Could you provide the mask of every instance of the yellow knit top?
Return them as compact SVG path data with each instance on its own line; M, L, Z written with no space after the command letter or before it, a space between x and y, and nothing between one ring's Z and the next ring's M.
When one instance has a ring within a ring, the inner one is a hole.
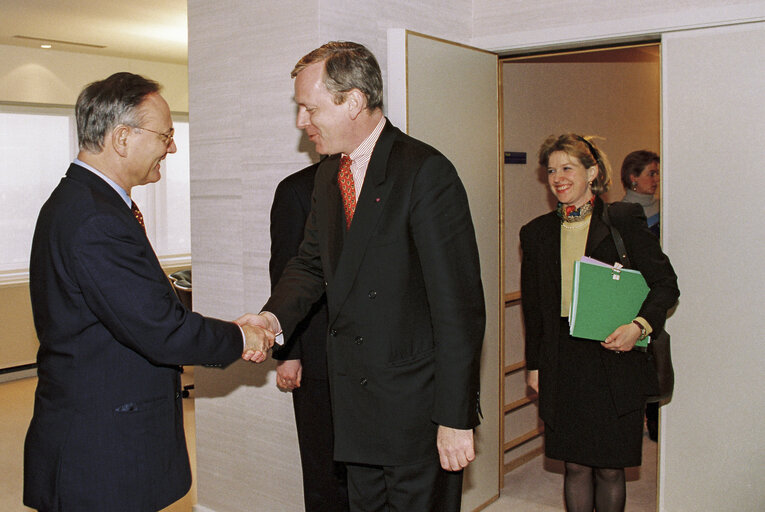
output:
M568 317L569 313L572 293L574 266L574 262L580 259L585 253L586 242L591 219L591 215L584 220L575 222L562 222L561 227L561 242L560 246L561 266L561 317Z

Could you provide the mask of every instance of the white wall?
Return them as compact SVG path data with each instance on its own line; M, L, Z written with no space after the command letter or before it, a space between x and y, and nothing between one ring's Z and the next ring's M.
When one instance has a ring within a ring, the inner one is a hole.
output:
M500 51L516 48L571 46L575 44L590 45L621 40L629 41L693 27L713 26L721 24L740 23L761 19L765 16L765 2L758 0L688 0L681 1L647 0L628 2L620 0L583 0L574 2L562 0L474 0L474 30L471 44L483 48Z
M755 511L765 508L765 492L762 475L765 465L765 401L763 397L765 350L762 322L764 275L759 268L765 249L762 165L765 145L765 67L760 54L765 45L765 22L737 27L692 31L665 36L663 45L664 159L662 222L665 248L672 258L682 295L675 315L669 320L668 331L672 333L676 388L672 402L663 408L660 484L663 510Z
M0 45L0 102L9 103L25 103L55 105L74 105L80 92L88 83L105 78L116 72L125 71L140 74L157 81L163 85L163 94L173 112L188 112L188 89L187 66L181 65L69 52L37 49L5 45Z

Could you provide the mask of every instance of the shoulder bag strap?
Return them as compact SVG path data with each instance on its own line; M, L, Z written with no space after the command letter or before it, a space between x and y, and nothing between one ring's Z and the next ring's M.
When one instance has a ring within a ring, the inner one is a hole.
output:
M625 268L631 268L630 260L627 254L626 247L620 234L616 228L611 224L608 212L610 205L604 203L604 208L602 214L602 220L609 227L615 245L618 252L621 263Z

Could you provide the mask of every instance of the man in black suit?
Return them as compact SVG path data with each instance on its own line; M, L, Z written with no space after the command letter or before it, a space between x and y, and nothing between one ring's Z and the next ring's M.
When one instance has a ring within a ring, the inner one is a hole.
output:
M277 384L280 388L292 391L302 470L305 511L310 512L348 512L348 498L345 466L333 460L333 435L326 353L327 318L326 298L322 297L298 326L282 348L272 354L277 361ZM285 178L277 186L271 211L271 257L269 266L272 288L276 285L288 261L297 254L310 208L314 180L318 164L314 164Z
M400 132L382 114L382 76L374 56L361 44L332 41L302 58L293 71L298 128L303 129L320 154L331 155L319 164L305 236L297 257L291 260L261 313L260 324L289 335L326 290L329 317L328 358L335 437L335 459L347 464L351 510L368 512L382 510L460 510L462 471L474 458L473 428L479 423L479 360L485 324L484 300L475 235L465 190L452 164L435 149Z
M35 325L40 344L34 412L24 446L24 504L42 511L157 511L182 497L190 489L191 477L182 420L180 365L208 364L224 366L241 357L262 362L274 336L261 328L201 316L186 309L177 298L147 238L140 212L129 196L133 187L160 180L160 162L176 149L169 106L159 93L160 84L129 73L118 73L84 88L77 101L76 112L80 152L41 210L34 235L30 263L30 290Z

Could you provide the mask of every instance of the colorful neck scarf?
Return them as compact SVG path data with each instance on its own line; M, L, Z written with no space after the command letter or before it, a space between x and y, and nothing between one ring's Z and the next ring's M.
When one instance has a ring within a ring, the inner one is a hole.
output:
M594 195L590 200L580 207L558 203L557 214L562 221L569 222L576 222L585 220L592 212L594 207L595 197Z

